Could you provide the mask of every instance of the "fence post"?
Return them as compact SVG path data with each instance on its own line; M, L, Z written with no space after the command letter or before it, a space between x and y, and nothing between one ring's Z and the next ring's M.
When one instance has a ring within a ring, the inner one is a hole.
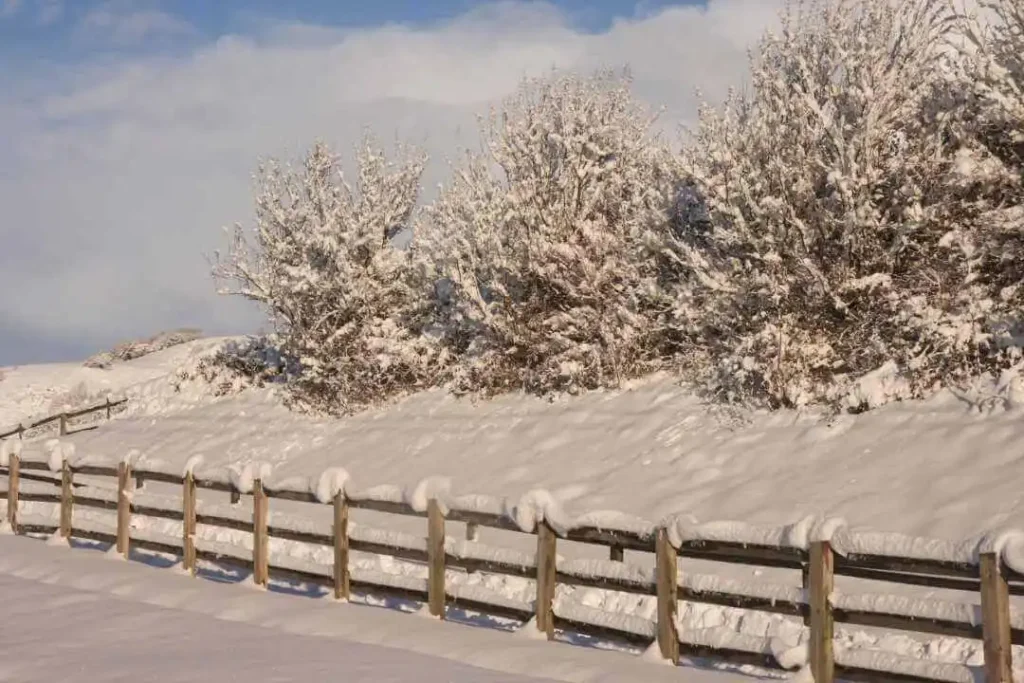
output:
M815 683L834 683L834 658L833 647L834 627L833 614L830 599L834 587L833 552L828 541L816 541L811 543L809 551L809 561L808 594L810 618L810 664Z
M546 520L538 524L537 531L537 548L536 559L537 565L536 588L536 624L539 631L546 633L548 640L554 640L554 617L553 604L556 584L557 554L557 536Z
M9 454L8 485L7 518L14 534L18 534L18 507L19 493L20 471L20 458L18 454Z
M267 586L269 578L269 560L267 527L268 523L268 500L265 494L261 479L256 479L253 484L253 580L256 585Z
M105 398L106 418L109 421L112 415L112 410L109 395Z
M238 504L241 499L241 493L233 488L230 493L230 504Z
M25 431L25 428L23 424L19 423L18 428L18 434L19 440L23 440L23 435Z
M66 539L70 539L72 532L73 488L73 474L69 462L65 456L62 465L61 490L60 517L60 536Z
M621 546L614 545L610 547L609 557L611 561L620 562L624 562L624 548Z
M986 683L1012 683L1012 673L1011 628L1009 610L1009 592L1007 582L1001 571L1001 557L999 553L985 553L980 555L981 595L985 676Z
M676 617L678 606L678 563L676 550L670 543L667 529L658 528L656 538L656 575L657 597L657 639L662 657L675 665L679 660L679 641L676 622Z
M467 541L475 542L479 540L479 529L478 524L470 522L466 524L465 535Z
M429 499L428 504L428 542L427 546L428 556L428 601L429 611L432 616L444 619L445 615L445 517L436 499Z
M125 558L129 558L130 547L131 493L129 488L132 482L130 465L123 461L118 466L118 490L117 513L117 527L116 548Z
M333 501L334 518L333 527L334 555L333 579L335 599L348 600L350 596L349 549L348 527L349 509L347 500L343 492L339 491L335 494Z
M195 481L193 473L190 469L185 475L183 481L183 503L182 507L183 513L183 561L184 567L194 577L196 573L196 549L195 544L196 522L196 492Z

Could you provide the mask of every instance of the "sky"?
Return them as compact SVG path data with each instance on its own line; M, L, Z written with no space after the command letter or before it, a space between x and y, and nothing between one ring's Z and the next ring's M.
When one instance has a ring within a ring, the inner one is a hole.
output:
M581 0L473 2L469 0L219 0L0 0L0 335L0 366L80 359L121 341L179 327L197 327L212 335L261 332L264 318L251 304L216 294L208 259L228 242L224 227L252 224L252 173L260 157L296 158L316 139L325 139L344 155L368 127L384 140L401 139L420 145L432 158L425 177L428 192L444 179L450 158L477 141L475 117L515 89L522 79L558 68L589 72L602 67L630 67L637 97L664 110L661 123L669 132L694 119L699 91L713 103L747 76L747 50L774 21L784 0L708 0L704 2Z

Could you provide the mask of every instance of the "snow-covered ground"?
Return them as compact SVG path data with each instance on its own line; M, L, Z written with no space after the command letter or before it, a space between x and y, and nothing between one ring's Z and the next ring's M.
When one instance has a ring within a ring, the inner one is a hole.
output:
M112 560L98 552L54 547L33 539L0 536L0 601L4 606L4 636L0 641L0 681L252 681L340 680L370 683L422 681L426 683L518 683L552 681L607 683L629 680L679 682L679 673L660 664L607 652L567 647L522 637L329 600L307 599L192 579L172 570L158 571L138 563ZM696 683L726 683L751 676L704 670L687 671L686 680Z
M619 392L602 392L554 402L515 395L479 403L434 392L409 398L398 405L343 420L316 419L288 412L271 390L253 390L218 398L207 383L171 381L180 367L192 367L197 356L216 342L207 339L104 370L74 396L85 402L107 390L131 398L127 412L97 430L71 435L77 455L116 460L134 449L175 469L199 453L210 468L256 459L275 465L274 478L317 477L326 467L345 467L358 489L387 483L407 488L436 475L451 477L455 494L487 494L514 500L537 488L548 489L571 514L614 509L654 521L675 513L689 513L704 521L733 519L751 523L788 524L809 514L844 516L852 527L957 540L999 527L1024 528L1024 503L1020 485L1024 461L1024 411L1014 407L983 411L947 393L930 400L894 404L860 415L844 415L831 420L790 412L759 414L713 410L670 381L655 378ZM44 412L78 383L75 366L64 366L70 381L54 365L11 369L0 383L0 426ZM973 666L980 664L981 648L977 641L840 628L836 632L844 648L885 652ZM793 645L804 637L798 620L690 603L681 613L687 628L726 628L745 635L779 638ZM560 587L560 601L649 620L655 610L651 598ZM800 583L787 572L683 562L683 572L715 573L729 579ZM510 600L531 601L529 580L478 575L456 579L481 584ZM383 558L355 558L357 568L418 578L424 568ZM423 535L422 520L354 514L353 522ZM272 554L329 564L331 551L273 541ZM329 509L274 500L271 513L299 514L329 525ZM977 603L977 596L875 585L872 590ZM483 541L529 551L530 537L484 530ZM173 523L138 521L152 532L178 536ZM208 539L245 545L244 533L225 531ZM40 457L41 442L26 442L24 458ZM559 553L586 553L565 543ZM839 590L860 589L840 578ZM42 512L40 504L28 504L25 513ZM226 494L208 493L207 498L225 502ZM628 552L627 561L649 560Z
M516 497L534 488L547 488L573 512L613 509L655 520L683 511L705 520L731 519L772 524L790 523L809 513L843 515L851 525L917 535L957 539L1002 525L1024 527L1024 498L1020 484L1024 452L1024 409L1002 409L983 414L948 393L931 400L893 404L861 415L842 415L833 420L785 411L772 414L725 413L710 409L671 381L653 379L626 391L597 393L555 402L516 395L479 403L434 392L409 398L397 406L343 420L314 419L287 411L269 389L215 399L212 388L200 382L175 386L169 379L175 369L215 342L206 339L103 370L89 370L72 365L19 367L0 380L0 426L47 412L49 405L85 380L95 398L105 389L132 397L126 415L95 431L73 435L77 453L119 458L134 447L150 457L181 465L198 452L210 467L254 459L273 463L279 475L315 476L328 466L343 466L361 487L383 484L410 486L429 476L450 476L456 492Z

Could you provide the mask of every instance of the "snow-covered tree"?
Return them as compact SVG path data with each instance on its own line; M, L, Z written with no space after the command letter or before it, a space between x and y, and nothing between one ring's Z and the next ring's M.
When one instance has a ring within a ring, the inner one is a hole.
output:
M402 159L390 163L381 148L368 136L357 152L358 179L353 189L342 176L337 158L325 144L317 143L306 157L300 170L272 159L260 165L256 180L256 221L251 244L241 226L235 227L229 252L216 260L214 276L231 284L223 293L240 295L262 305L283 342L282 353L297 359L301 369L291 383L298 404L318 410L346 413L429 383L436 350L420 332L423 307L416 272L408 252L395 248L392 238L410 225L417 202L425 158L416 151L401 149Z
M1000 299L1016 310L1017 315L1008 317L1007 330L1010 335L1024 336L1021 320L1024 316L1024 3L1020 0L978 0L975 13L961 15L961 35L967 38L963 51L964 78L972 96L970 113L967 124L978 145L972 156L961 161L972 170L972 181L981 202L989 209L979 218L977 228L981 250L985 258L986 277L999 292Z
M481 124L482 153L469 155L428 211L429 219L420 231L424 247L444 281L444 339L460 359L454 378L455 389L488 392L522 389L535 392L576 391L616 384L656 367L669 303L659 286L667 243L667 214L672 186L666 150L652 130L655 119L631 97L629 77L605 70L589 76L555 73L546 78L528 80Z
M857 379L885 367L899 377L897 394L918 396L941 381L958 381L999 364L995 324L1004 303L988 284L976 231L985 203L979 203L977 150L964 123L965 99L956 52L948 48L956 20L944 0L810 0L789 5L779 34L767 34L752 58L752 81L748 95L733 94L721 110L702 107L699 126L682 151L682 169L702 210L684 212L679 231L687 282L679 293L677 319L680 331L690 338L685 367L706 379L721 398L781 406L823 401L860 407L873 401L857 388Z

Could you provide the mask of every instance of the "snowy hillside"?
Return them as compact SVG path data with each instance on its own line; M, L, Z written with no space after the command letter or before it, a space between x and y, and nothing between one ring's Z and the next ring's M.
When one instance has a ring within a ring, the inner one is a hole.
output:
M88 402L108 391L129 397L128 409L96 430L69 435L77 456L116 460L136 448L144 460L161 461L174 471L199 454L208 468L259 460L274 465L274 478L316 477L328 467L343 466L360 488L387 484L411 489L428 477L450 476L455 494L486 494L514 499L534 489L547 489L573 514L616 509L654 522L674 513L689 513L704 521L732 520L783 525L809 514L840 515L854 527L957 540L1002 526L1024 528L1024 513L1017 476L1024 458L1024 424L1019 407L982 411L949 394L928 401L897 403L867 413L831 419L788 411L768 414L713 411L670 380L654 378L623 391L593 393L556 402L518 396L475 402L436 392L419 394L390 408L343 419L318 419L288 411L273 389L249 389L219 397L220 385L189 378L199 359L224 340L201 340L102 370L83 370L74 365L23 367L10 371L0 388L5 423L78 400ZM843 628L836 633L850 651L873 650L957 664L978 665L981 644L957 638L918 638ZM739 634L798 642L801 624L788 618L691 603L682 613L687 628L726 628ZM650 620L655 606L650 598L584 590L561 592L563 603ZM458 579L528 604L532 590L528 578L467 576ZM353 568L422 579L423 566L378 556L354 559ZM331 550L276 540L270 547L275 556L329 565ZM729 579L790 582L770 570L716 565L699 569ZM356 517L356 524L423 535L421 519ZM157 535L180 537L180 523L138 519L133 525ZM199 534L207 540L245 546L245 534L210 529ZM285 501L274 501L274 514L328 513ZM45 440L28 440L23 455L26 460L41 457ZM53 516L45 504L27 503L24 514ZM507 543L492 532L485 530L486 542ZM920 590L918 597L942 597Z
M431 475L451 476L455 492L515 497L537 487L551 490L571 512L615 509L654 520L682 510L705 520L737 519L748 522L789 523L807 514L841 514L853 525L918 535L958 539L1001 525L1024 527L1024 506L1017 477L1024 462L1024 424L1020 408L991 410L985 414L947 393L928 401L897 403L860 415L843 415L831 420L793 412L742 414L713 411L671 381L652 379L629 390L595 393L556 402L516 395L476 402L434 392L414 396L391 408L339 420L311 418L288 411L271 389L251 389L221 398L204 382L176 382L176 371L221 342L204 339L100 371L68 365L25 366L11 370L0 384L0 425L44 413L73 395L85 401L109 391L131 397L127 413L99 429L72 436L78 453L118 457L132 449L172 464L184 464L193 454L202 454L210 467L255 459L274 464L278 475L316 475L328 466L343 466L362 487L386 483L408 487Z

